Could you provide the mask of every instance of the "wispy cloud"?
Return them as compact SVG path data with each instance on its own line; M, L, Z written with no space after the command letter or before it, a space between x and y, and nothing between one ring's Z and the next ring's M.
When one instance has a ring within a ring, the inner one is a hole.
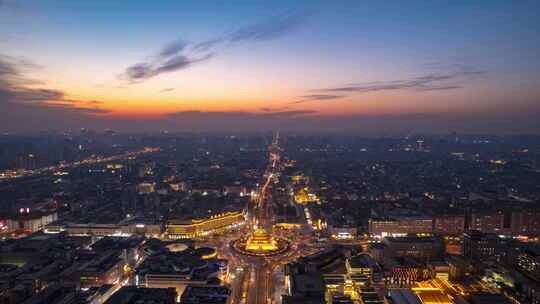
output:
M161 92L170 92L176 90L173 88L165 88L161 90L159 91Z
M177 55L170 57L165 60L158 60L151 63L141 62L127 68L124 75L131 83L142 81L153 77L163 73L171 72L181 70L189 67L195 63L205 61L211 58L214 54L207 54L200 57L191 57L184 55Z
M463 88L463 86L459 85L448 85L446 86L433 86L422 88L418 88L415 90L420 91L436 91L453 90Z
M278 112L287 110L290 107L284 106L282 107L262 107L259 109L260 111L268 113L269 112Z
M78 110L89 113L103 113L105 110L98 108L100 101L92 100L79 100L67 98L65 92L55 89L45 88L45 83L27 77L26 74L30 71L41 68L39 66L22 59L0 54L0 104L12 103L13 104L24 104L29 106L50 107L61 107L72 110Z
M218 37L220 38L216 38L196 43L191 46L191 50L197 52L205 52L210 50L219 45L225 41L225 37Z
M360 83L337 87L311 90L314 92L355 92L364 93L378 91L385 91L406 89L419 90L426 90L442 88L451 89L460 88L463 86L458 84L452 85L444 85L450 81L459 82L472 79L474 77L485 74L485 71L475 70L465 70L461 71L446 73L435 73L408 79L388 81L383 81L376 83Z
M241 28L231 33L228 38L231 42L260 41L276 39L300 26L309 15L305 12L296 12L290 12L267 19L262 22Z
M108 110L96 107L84 108L80 107L76 107L72 104L71 103L59 102L51 102L49 101L45 102L41 101L43 102L38 102L30 104L34 107L52 108L68 110L69 111L76 111L77 113L90 114L105 114L111 112Z
M302 24L309 15L304 12L293 11L287 13L275 16L256 24L250 25L208 40L192 43L188 43L181 39L177 39L168 43L164 46L154 55L150 56L147 60L136 63L128 67L120 76L120 78L126 80L131 84L141 82L162 74L186 69L197 63L205 62L217 55L222 49L235 45L277 39L293 30Z
M191 110L187 111L182 111L170 113L168 115L169 118L200 118L209 119L207 118L225 119L229 118L246 119L287 119L305 116L318 113L317 111L311 110L300 110L278 111L267 111L262 113L239 111L206 111Z
M375 81L359 83L353 83L340 86L317 89L310 90L310 94L300 96L300 100L291 103L294 104L315 101L333 100L357 93L366 93L382 91L409 90L421 92L432 91L453 90L463 88L470 82L485 75L487 71L475 68L471 66L456 64L443 66L442 64L437 64L433 63L428 66L432 69L437 69L446 68L446 71L434 71L421 76L404 79L385 81Z
M304 116L317 113L317 111L311 110L291 110L287 111L284 111L270 112L258 114L255 114L260 117L266 117L285 118L293 118L295 117Z
M163 58L167 58L167 57L176 55L180 52L184 50L188 45L189 44L182 40L177 40L169 43L162 48L158 55Z
M312 101L317 101L332 100L342 98L344 97L344 95L326 94L310 94L306 95L300 96L300 100L291 103L293 104L297 104Z

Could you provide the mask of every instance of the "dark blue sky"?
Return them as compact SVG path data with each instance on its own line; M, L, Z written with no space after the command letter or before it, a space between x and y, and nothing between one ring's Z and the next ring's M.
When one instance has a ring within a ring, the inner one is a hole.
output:
M141 130L166 128L188 130L281 128L299 130L350 130L398 132L402 130L436 132L459 130L466 132L539 133L540 127L536 121L540 106L540 1L76 1L28 1L2 0L0 4L0 109L11 114L0 122L0 128L11 130L48 128L105 127L126 128L136 121ZM22 119L32 119L32 125L17 124ZM508 118L520 120L519 124L512 123Z

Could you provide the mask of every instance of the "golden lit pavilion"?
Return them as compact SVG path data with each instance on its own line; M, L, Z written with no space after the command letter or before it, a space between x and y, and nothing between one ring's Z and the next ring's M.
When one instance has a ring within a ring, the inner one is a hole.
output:
M317 196L314 194L309 192L308 186L300 189L294 194L294 199L297 204L306 204L312 202L317 202L318 200Z
M276 240L269 234L263 229L256 229L254 233L250 236L246 243L245 249L249 251L257 252L266 251L275 251L279 249Z

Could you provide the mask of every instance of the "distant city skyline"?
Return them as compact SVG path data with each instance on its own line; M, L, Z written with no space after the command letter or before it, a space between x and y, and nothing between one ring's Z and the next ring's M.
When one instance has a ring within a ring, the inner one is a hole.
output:
M540 72L539 1L421 1L343 2L309 1L241 1L229 2L207 1L32 1L0 0L0 132L18 132L87 128L139 132L164 130L190 132L224 131L245 132L274 129L303 132L350 132L380 135L409 133L447 133L540 134Z

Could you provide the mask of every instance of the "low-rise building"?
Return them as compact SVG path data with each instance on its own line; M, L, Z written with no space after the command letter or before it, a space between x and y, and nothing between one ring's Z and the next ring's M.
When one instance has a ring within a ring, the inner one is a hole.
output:
M98 256L87 263L86 263L79 268L80 278L80 284L81 288L95 287L99 287L105 284L116 284L121 280L124 274L124 268L125 264L124 260L119 257L119 251L113 250L104 253Z
M212 233L216 233L228 229L238 227L245 223L245 213L242 211L236 211L234 212L229 212L212 216L208 218L184 220L171 220L167 223L166 232L168 237L172 239L183 239L203 237Z
M184 304L204 304L208 303L217 304L226 304L230 303L230 298L231 292L229 288L222 286L188 286L181 296L180 302Z
M7 220L7 231L10 232L20 231L29 233L33 233L41 230L45 228L45 226L57 220L57 212L44 212L38 211L34 212L20 214L13 218Z
M207 285L209 281L216 278L223 279L227 274L227 265L226 261L220 260L209 255L210 248L203 248L195 249L189 248L179 251L171 250L172 246L162 246L160 250L156 250L154 254L149 255L135 270L135 285L154 288L175 288L180 296L187 286L202 286ZM158 246L159 244L154 245L154 247Z
M401 288L414 286L417 282L425 280L431 276L426 265L408 257L406 258L386 258L383 267L383 277L386 287L391 288Z
M107 300L104 304L128 304L149 303L172 304L177 303L177 294L174 288L145 288L133 286L124 286Z
M374 282L380 282L382 279L382 271L380 266L373 257L366 253L362 253L346 260L346 268L349 275L355 282L360 283L364 282L366 283L361 285L370 285Z
M423 260L440 257L444 254L444 244L441 238L435 237L428 237L409 236L405 237L388 237L383 240L383 242L386 246L386 251L385 256L402 257L410 257Z

